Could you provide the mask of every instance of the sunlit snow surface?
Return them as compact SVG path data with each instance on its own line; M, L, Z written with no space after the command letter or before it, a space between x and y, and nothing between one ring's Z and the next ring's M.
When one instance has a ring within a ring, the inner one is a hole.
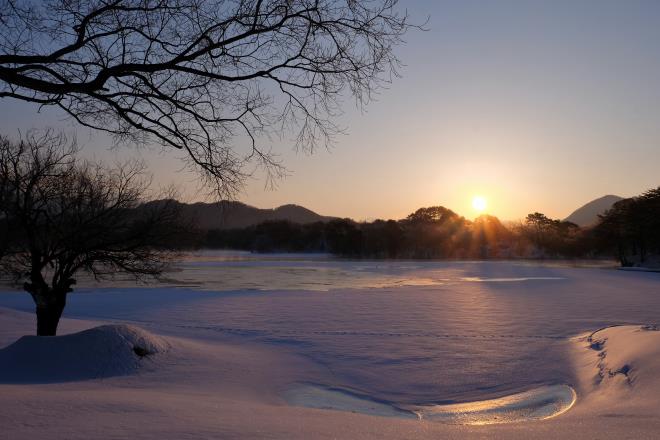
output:
M453 404L437 405L417 408L416 412L421 418L455 424L481 425L505 423L510 423L533 420L542 420L558 416L569 410L576 401L577 395L571 387L566 385L553 385L540 387L527 391L504 396L494 399Z
M205 253L186 258L160 285L142 286L116 281L99 286L80 280L78 288L69 298L64 317L92 318L137 325L160 334L184 334L198 338L238 341L242 344L267 344L309 359L325 373L302 379L336 389L350 389L375 401L395 402L399 407L440 405L494 399L555 384L575 384L568 356L569 337L611 324L657 323L660 315L660 274L614 271L612 263L460 262L400 261L345 261L317 255L300 256ZM33 312L33 305L27 293L0 294L0 305Z
M576 401L577 395L571 387L566 385L558 385L544 386L524 392L508 395L493 399L451 404L399 407L395 403L375 400L343 389L331 388L310 384L302 384L285 391L284 396L288 403L297 406L353 412L385 417L414 418L453 424L480 425L495 424L548 419L562 414L570 409Z

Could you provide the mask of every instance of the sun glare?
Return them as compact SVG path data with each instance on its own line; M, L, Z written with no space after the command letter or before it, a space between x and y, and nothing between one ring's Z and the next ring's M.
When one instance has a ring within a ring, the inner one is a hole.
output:
M481 212L483 212L487 207L487 202L485 198L481 196L475 196L472 201L472 205L475 210Z

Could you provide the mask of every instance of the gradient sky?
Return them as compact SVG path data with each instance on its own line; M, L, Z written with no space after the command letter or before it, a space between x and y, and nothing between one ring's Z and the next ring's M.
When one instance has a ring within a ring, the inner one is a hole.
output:
M405 66L399 79L362 113L348 101L341 121L348 130L331 151L319 150L312 155L296 154L288 144L274 145L291 174L270 191L259 176L248 182L239 200L265 209L292 202L325 214L359 219L402 218L420 206L444 205L472 219L476 214L471 205L472 196L481 194L489 201L488 212L503 219L516 220L535 210L560 219L587 201L606 194L633 196L660 183L660 1L423 1L401 0L401 8L407 8L414 22L422 22L429 16L428 32L411 32L397 52ZM37 114L34 106L0 99L0 131L10 134L32 127L71 127L60 115L50 110ZM188 201L197 198L195 175L179 172L178 152L163 154L146 150L141 153L146 157L158 182L183 184ZM88 156L110 158L108 138L81 129L78 138ZM117 154L134 153L128 149Z

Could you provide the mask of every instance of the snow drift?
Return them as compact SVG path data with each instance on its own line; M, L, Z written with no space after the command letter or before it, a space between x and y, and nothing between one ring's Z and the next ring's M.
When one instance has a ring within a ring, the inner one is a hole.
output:
M165 352L169 346L165 340L136 327L127 325L105 325L77 333L55 337L24 336L14 343L0 351L0 383L48 383L74 381L126 375L136 372L146 359L156 354Z
M649 414L656 415L660 390L660 328L653 325L623 325L605 328L584 336L577 338L579 353L576 366L581 380L581 390L585 397L584 407L592 408L596 412L639 417Z

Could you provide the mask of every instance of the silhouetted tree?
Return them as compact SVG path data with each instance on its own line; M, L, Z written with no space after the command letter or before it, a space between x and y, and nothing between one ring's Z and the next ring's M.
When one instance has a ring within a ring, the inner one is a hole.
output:
M403 229L400 223L393 220L383 221L385 220L377 220L370 223L364 223L359 226L362 233L362 247L361 252L363 256L383 258L395 258L400 256L404 248L405 238Z
M76 158L77 148L62 136L47 132L42 135L31 133L19 142L0 136L0 226L3 238L0 256L0 271L11 276L15 282L24 282L23 286L36 303L37 335L55 335L61 315L66 304L67 294L74 289L76 272L86 271L98 279L123 272L139 278L159 275L164 268L174 244L170 237L180 236L187 229L179 220L177 205L166 202L143 205L150 182L141 163L131 162L114 168L83 162Z
M596 233L603 248L614 250L623 266L631 266L635 264L646 265L650 257L660 258L660 187L648 191L637 197L622 200L614 204L610 210L600 217L600 221L596 228Z
M397 74L398 61L392 50L409 28L407 17L396 12L397 0L89 0L52 0L41 2L26 0L0 0L0 96L59 108L82 125L113 134L118 140L142 143L152 141L184 151L190 167L197 169L220 194L234 193L246 175L246 165L256 160L276 175L281 169L266 147L272 133L292 133L297 147L310 150L320 143L327 144L340 128L331 121L340 111L341 99L351 94L361 105L369 101L374 91Z
M552 220L543 214L538 212L527 215L525 221L531 241L540 248L543 247L544 236L547 232L552 224Z
M582 252L580 248L581 230L576 224L566 221L558 220L549 218L541 213L535 212L526 217L523 231L536 248L541 251L546 255L572 257L578 256Z
M500 221L497 217L485 214L480 216L472 222L472 238L473 248L471 254L480 258L488 258L499 257L503 247L509 250L514 246L511 244L512 234Z
M449 209L442 206L435 206L429 207L420 208L406 217L406 221L414 223L442 223L459 218L458 214Z
M408 252L408 256L412 258L447 258L456 256L456 241L467 224L466 220L451 210L442 206L419 208L402 222L404 227Z
M349 256L358 256L362 254L362 232L352 220L348 219L335 219L327 223L326 228L326 238L328 250L333 253Z
M653 189L646 192L641 196L646 214L646 221L648 222L650 231L649 235L650 245L653 251L656 255L660 254L660 187Z

